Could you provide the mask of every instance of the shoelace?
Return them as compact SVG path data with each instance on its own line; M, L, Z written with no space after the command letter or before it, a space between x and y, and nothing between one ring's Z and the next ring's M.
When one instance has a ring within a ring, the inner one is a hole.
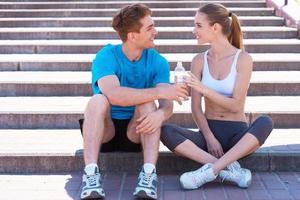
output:
M97 175L89 175L91 176L87 176L87 179L90 186L94 186L97 185L97 180L96 179Z
M149 184L150 181L152 176L152 172L151 174L148 174L144 172L142 177L142 181L148 184Z
M235 179L235 175L236 173L241 174L245 173L245 171L243 170L238 162L233 162L233 163L227 166L227 169L232 173L227 173L227 176L223 177L222 181L223 183L226 178Z

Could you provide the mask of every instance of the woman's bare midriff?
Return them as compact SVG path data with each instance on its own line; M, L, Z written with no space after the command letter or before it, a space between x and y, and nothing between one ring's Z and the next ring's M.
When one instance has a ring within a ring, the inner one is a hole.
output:
M245 115L244 110L241 110L237 112L232 112L223 108L218 105L213 103L210 101L206 99L205 100L205 115L207 119L217 120L232 121L238 121L247 122L246 116Z

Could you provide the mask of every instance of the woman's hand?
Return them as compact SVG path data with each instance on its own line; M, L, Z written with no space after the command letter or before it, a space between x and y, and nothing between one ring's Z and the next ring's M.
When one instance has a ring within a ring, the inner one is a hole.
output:
M207 149L209 153L217 158L219 158L223 156L224 154L222 147L218 140L212 135L213 136L211 136L207 138L205 138L206 140L207 145Z
M185 83L190 87L203 95L207 91L207 87L203 85L200 81L198 77L196 77L193 73L189 72L188 71L189 76L185 76Z

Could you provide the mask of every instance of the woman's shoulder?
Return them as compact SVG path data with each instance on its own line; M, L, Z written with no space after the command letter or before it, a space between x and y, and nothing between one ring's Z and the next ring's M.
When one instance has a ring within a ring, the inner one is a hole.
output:
M252 62L252 58L250 54L244 50L241 50L239 57L239 61L244 62Z
M241 69L247 69L252 70L253 61L251 55L247 52L243 50L240 53L239 57L238 58L238 64L237 62L238 68L238 72Z
M192 60L191 69L193 71L199 72L202 71L204 60L204 56L205 52L201 53L200 53L194 56Z

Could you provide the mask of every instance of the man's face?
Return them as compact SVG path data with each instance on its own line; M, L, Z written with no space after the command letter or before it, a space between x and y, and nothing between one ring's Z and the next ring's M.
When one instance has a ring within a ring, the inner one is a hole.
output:
M135 41L137 46L144 49L145 48L153 48L154 46L154 39L157 34L157 32L154 26L154 23L150 15L148 15L146 16L140 20L140 22L142 25L142 26L139 33L134 33L135 35Z

